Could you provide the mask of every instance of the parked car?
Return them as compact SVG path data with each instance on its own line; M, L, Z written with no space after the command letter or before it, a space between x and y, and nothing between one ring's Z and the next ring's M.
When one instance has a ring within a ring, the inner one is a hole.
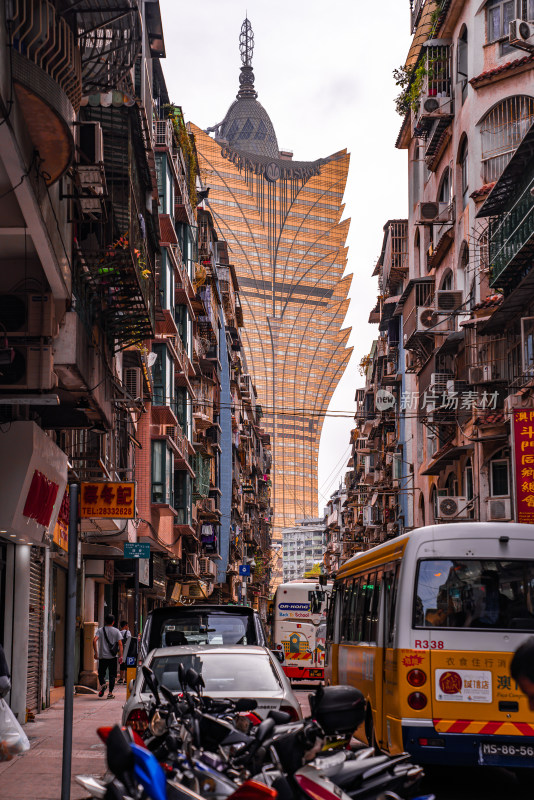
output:
M139 663L142 663L150 651L156 648L187 645L225 645L230 644L267 646L267 638L258 612L246 606L214 605L174 606L158 608L148 614L142 634Z
M159 648L151 651L144 662L155 674L158 681L174 692L181 691L178 679L178 664L182 663L185 669L193 668L202 675L205 683L204 693L210 697L231 699L254 698L258 704L254 713L264 719L271 709L286 711L294 720L303 719L299 703L278 661L267 647L240 645L221 646L205 645L186 645L184 646ZM138 672L130 696L123 708L123 725L130 725L137 730L143 730L148 720L143 704L152 698L141 669Z

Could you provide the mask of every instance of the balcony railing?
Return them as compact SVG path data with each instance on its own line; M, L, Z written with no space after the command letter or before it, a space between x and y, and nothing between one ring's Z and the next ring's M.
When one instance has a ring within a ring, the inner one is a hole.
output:
M82 93L80 52L74 35L65 20L58 15L52 3L47 0L15 0L10 6L13 10L11 18L11 40L14 50L49 75L60 87L68 97L75 111L79 109Z
M530 192L534 187L534 176L519 195L511 209L494 220L490 220L489 231L489 256L492 273L491 286L501 288L506 287L526 265L530 266L534 249L534 198Z

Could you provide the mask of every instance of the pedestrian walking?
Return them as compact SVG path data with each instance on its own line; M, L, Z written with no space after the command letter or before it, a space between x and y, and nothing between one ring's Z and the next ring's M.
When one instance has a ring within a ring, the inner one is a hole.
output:
M530 711L534 711L534 636L531 636L517 648L511 661L510 670L512 676L521 690L527 696Z
M11 689L11 685L10 674L4 650L2 645L0 642L0 698L5 697Z
M129 629L129 623L124 619L120 624L120 630L122 637L123 652L122 657L122 661L120 664L120 673L119 678L117 681L117 685L122 684L126 684L127 657L131 641L131 633Z
M113 690L117 675L117 658L122 664L123 656L123 645L121 632L114 626L115 620L114 615L110 614L105 616L105 623L103 627L98 629L93 640L94 653L95 659L99 661L98 668L98 678L100 686L98 696L102 698L108 686L106 679L106 672L109 676L109 689L107 699L114 699Z

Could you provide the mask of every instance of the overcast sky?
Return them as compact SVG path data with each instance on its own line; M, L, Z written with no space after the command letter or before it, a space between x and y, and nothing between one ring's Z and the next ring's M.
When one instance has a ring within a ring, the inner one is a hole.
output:
M292 150L296 160L315 160L347 147L352 158L345 197L345 217L350 217L348 273L354 274L346 323L352 326L353 356L331 402L330 412L346 412L344 419L326 418L321 441L319 471L320 510L339 482L349 456L349 431L354 425L354 392L364 382L358 371L359 360L368 352L378 327L367 323L369 312L377 300L377 279L370 277L381 248L384 223L389 219L407 216L407 154L393 147L402 121L394 109L393 99L398 92L391 72L405 60L410 45L408 0L384 0L368 3L363 0L250 0L203 0L185 3L180 0L160 0L167 56L163 66L171 101L183 106L185 118L204 129L222 120L238 89L240 27L247 11L255 36L253 64L257 96L273 122L280 148Z

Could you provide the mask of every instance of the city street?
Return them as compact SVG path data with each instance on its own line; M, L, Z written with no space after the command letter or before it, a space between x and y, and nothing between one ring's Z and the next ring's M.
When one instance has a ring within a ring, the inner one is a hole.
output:
M61 771L63 704L62 699L38 716L36 722L28 724L24 727L32 745L29 753L7 762L0 763L0 796L2 800L59 800L61 792ZM125 697L125 687L116 687L116 700L100 699L92 695L83 695L75 697L74 712L74 728L71 800L82 800L87 794L74 782L74 775L79 774L100 776L106 771L104 747L95 730L101 725L111 725L119 720ZM525 800L533 794L521 789L514 774L500 769L427 768L422 790L436 794L437 800L499 800L513 793L514 800ZM315 684L302 684L295 692L305 715L309 713L308 694L315 689Z

